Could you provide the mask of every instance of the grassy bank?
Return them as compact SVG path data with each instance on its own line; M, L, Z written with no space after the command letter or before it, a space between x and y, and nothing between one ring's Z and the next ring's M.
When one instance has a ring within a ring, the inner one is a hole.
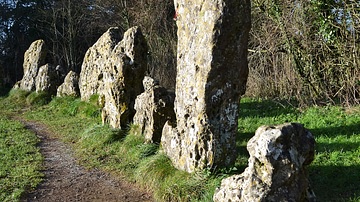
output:
M18 201L25 192L34 188L41 181L42 175L40 172L41 164L43 159L36 145L39 141L35 134L25 129L21 123L8 119L0 112L1 119L0 117L0 201Z
M222 178L227 176L231 173L241 173L247 164L248 154L246 150L246 144L260 125L269 124L278 124L286 122L300 122L313 133L317 141L316 150L316 158L310 167L310 176L312 184L319 201L360 201L360 155L360 107L346 108L335 106L312 107L305 109L298 109L295 105L267 100L242 99L239 121L239 133L237 145L239 156L235 166L227 169L216 170L216 174L206 171L190 174L174 169L167 157L158 152L158 144L143 144L143 136L137 133L136 126L131 126L126 130L115 130L100 123L100 110L96 103L96 96L88 104L74 98L55 98L47 105L47 96L35 94L28 94L21 92L13 93L6 99L0 100L1 104L7 103L7 109L1 109L8 113L12 113L26 107L30 109L23 115L30 119L37 120L47 124L56 135L64 141L72 145L81 163L88 167L97 167L115 174L124 175L130 180L134 181L153 192L157 201L211 201L214 190L220 183Z
M50 130L54 131L57 136L72 145L82 164L88 167L96 167L121 176L125 175L129 180L135 182L154 193L154 197L158 201L211 201L215 188L220 182L220 178L210 177L210 173L206 171L194 174L189 174L185 172L179 171L172 167L171 163L167 157L158 151L159 144L144 144L144 139L140 133L138 135L136 126L130 126L125 130L112 129L108 126L103 126L100 122L100 109L96 104L97 97L93 97L88 104L77 99L69 98L55 98L48 104L28 112L24 115L29 119L41 121L48 125Z

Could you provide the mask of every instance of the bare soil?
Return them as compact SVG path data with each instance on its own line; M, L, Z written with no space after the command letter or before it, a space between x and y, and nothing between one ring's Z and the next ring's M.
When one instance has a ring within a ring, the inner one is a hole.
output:
M98 202L102 201L111 202L122 202L153 201L153 200L150 194L140 189L133 184L96 169L88 170L78 164L73 155L73 152L70 146L60 141L47 129L45 125L35 122L21 119L26 128L36 133L41 140L39 146L44 158L44 168L43 172L45 176L43 182L38 186L36 190L29 193L21 200L25 202L36 201L42 202L59 201L85 201Z

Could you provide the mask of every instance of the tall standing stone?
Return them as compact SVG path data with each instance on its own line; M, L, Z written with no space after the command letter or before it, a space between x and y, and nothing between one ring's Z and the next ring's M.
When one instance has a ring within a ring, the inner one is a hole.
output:
M113 27L103 34L99 39L87 52L85 56L80 75L79 83L79 87L82 100L88 100L92 95L99 94L99 101L103 107L102 112L102 119L103 123L109 123L112 127L117 128L126 127L132 120L135 113L134 106L136 97L143 92L142 82L147 68L147 45L139 27L132 27L123 34L119 28Z
M17 82L14 87L15 88L19 88L23 90L30 91L34 91L36 88L36 79L40 67L45 64L45 60L46 58L47 52L44 41L40 39L33 42L25 53L24 56L24 61L23 65L24 73L22 80Z
M144 91L143 88L142 81L145 75L147 68L147 45L144 37L139 27L132 27L124 33L124 37L114 48L105 67L103 74L104 87L100 94L104 100L104 107L102 111L102 119L103 123L108 122L112 127L117 128L127 127L127 126L133 119L135 112L134 106L136 97Z
M87 101L91 96L95 94L99 94L103 86L103 75L104 69L108 62L114 47L118 44L122 37L122 33L120 28L115 27L111 27L101 36L93 46L88 49L85 55L81 69L79 81L79 87L81 99Z
M210 168L216 166L224 166L232 164L236 158L235 151L235 138L237 131L238 107L240 97L245 91L248 72L247 59L247 51L248 35L250 28L250 0L196 0L192 1L180 0L175 0L175 6L177 14L178 38L175 112L177 121L175 127L168 124L164 126L162 138L162 148L172 161L175 166L179 169L191 172L197 169Z

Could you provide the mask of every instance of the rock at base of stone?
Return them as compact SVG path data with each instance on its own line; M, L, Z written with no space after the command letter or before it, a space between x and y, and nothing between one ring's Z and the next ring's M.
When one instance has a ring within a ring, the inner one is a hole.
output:
M64 80L64 83L59 86L57 90L57 96L60 97L67 96L78 97L80 94L78 83L79 79L79 75L76 73L72 71L70 71L66 76Z
M230 201L244 202L253 201L269 201L273 202L282 201L292 201L296 202L307 201L315 201L315 195L310 187L308 177L307 166L314 160L315 150L315 140L311 133L300 124L296 123L291 123L275 126L262 126L258 128L254 137L250 139L247 145L247 149L250 155L248 166L242 174L232 176L223 180L220 187L216 190L213 198L215 202Z
M161 136L163 127L166 121L174 121L175 117L174 108L173 110L174 104L175 94L168 91L164 88L158 85L158 82L151 78L152 77L145 76L143 83L144 88L145 92L136 97L134 109L137 111L133 119L133 123L139 125L140 133L144 135L146 143L160 143Z
M60 71L56 70L55 66L54 66L50 64L47 64L40 67L37 75L35 80L36 92L46 92L50 94L51 95L55 95L57 91L58 86L60 85L63 79L62 74L61 76Z

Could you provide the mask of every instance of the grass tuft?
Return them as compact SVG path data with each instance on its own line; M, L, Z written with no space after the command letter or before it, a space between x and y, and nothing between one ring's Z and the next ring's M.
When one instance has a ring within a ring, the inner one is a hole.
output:
M26 98L26 104L30 106L42 106L48 104L51 100L51 95L45 92L38 92L40 93L35 92L31 92Z

